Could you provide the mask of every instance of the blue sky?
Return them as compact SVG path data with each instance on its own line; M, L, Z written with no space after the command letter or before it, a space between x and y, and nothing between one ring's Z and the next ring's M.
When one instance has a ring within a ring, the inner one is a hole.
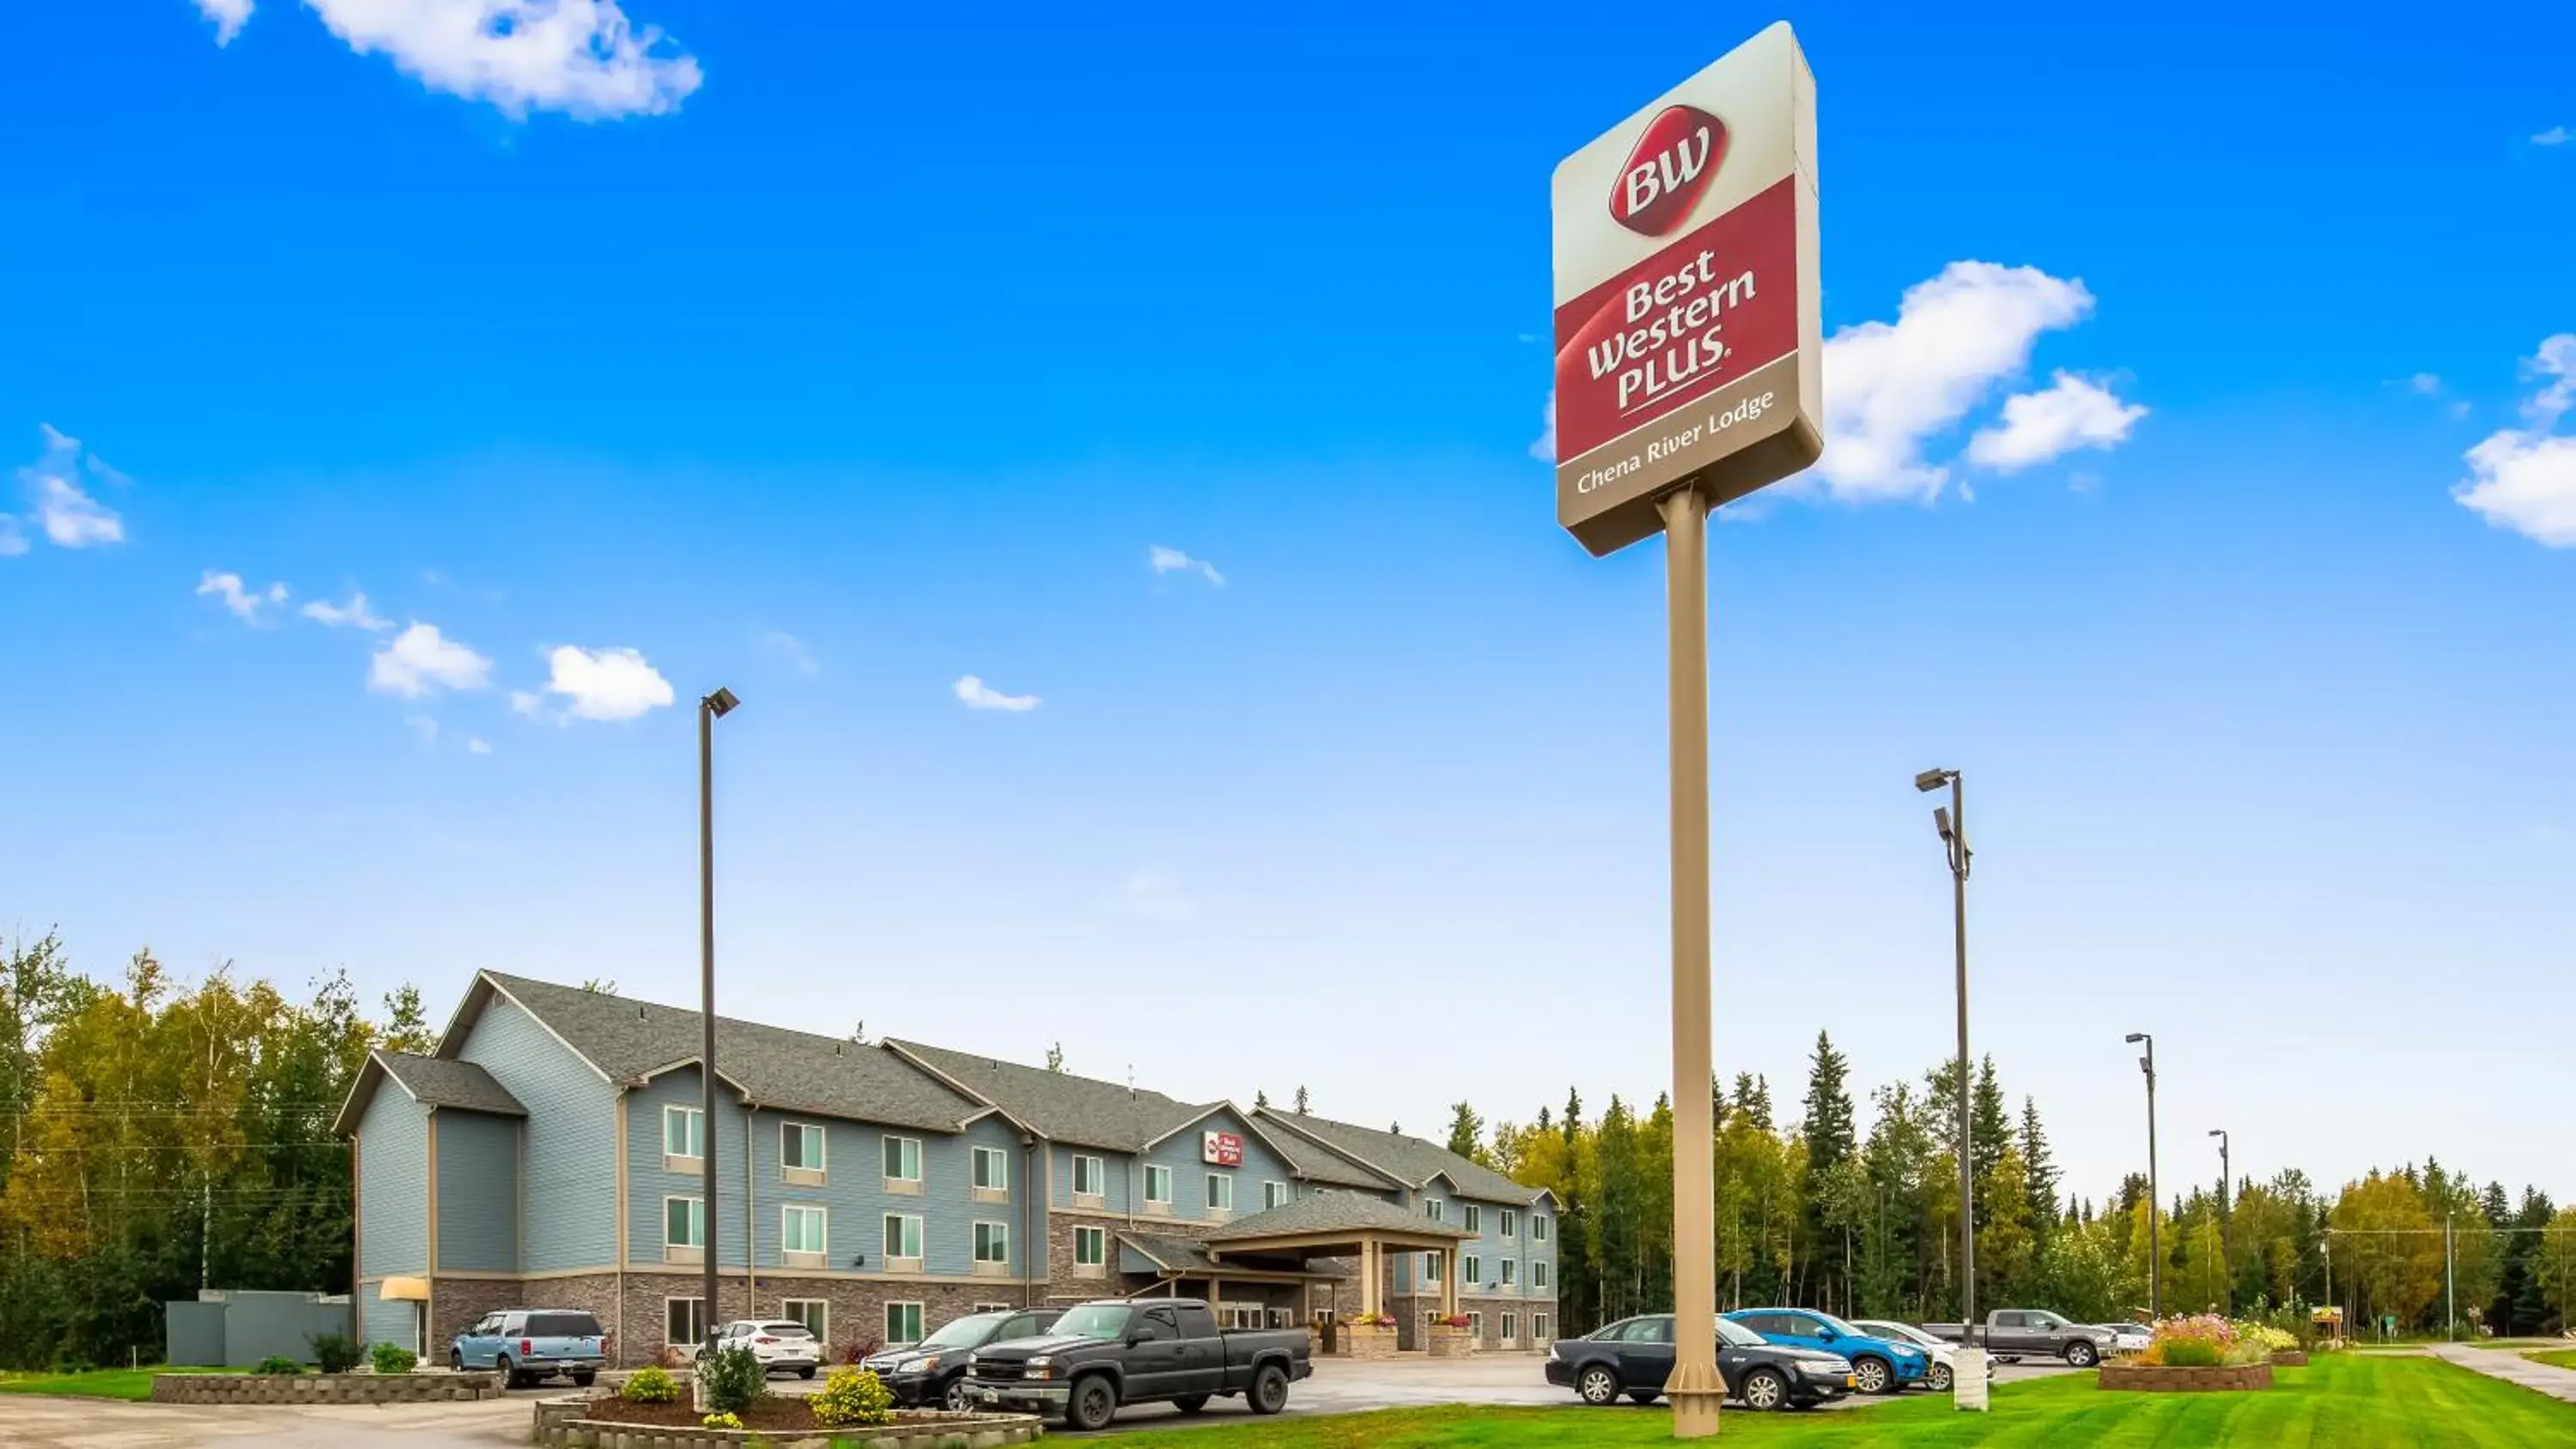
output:
M1311 1087L1318 1110L1434 1131L1462 1094L1494 1116L1660 1088L1665 1073L1661 557L1654 543L1596 562L1557 530L1540 437L1549 374L1546 179L1554 161L1776 16L1722 7L1651 24L1491 6L1474 22L1353 7L1266 21L1174 9L899 18L676 0L460 4L515 17L509 36L420 32L379 0L110 0L6 13L0 272L16 279L0 386L0 666L18 698L1 727L0 930L61 929L96 971L145 943L184 972L224 959L293 982L343 963L370 994L416 980L443 1010L482 964L686 1002L695 988L693 697L727 683L746 701L722 726L720 912L728 1011L941 1040L1213 1098ZM1948 1049L1947 884L1914 771L1969 771L1978 1044L2043 1105L2077 1189L2099 1195L2143 1157L2128 1030L2158 1034L2170 1182L2224 1125L2247 1172L2294 1162L2329 1180L2434 1151L2478 1174L2576 1192L2564 1141L2502 1105L2563 1070L2576 851L2576 462L2565 414L2576 357L2576 114L2563 6L2321 28L2213 8L2073 19L2063 9L1850 7L1796 20L1819 79L1831 449L1823 469L1714 533L1718 1058L1793 1097L1814 1032L1829 1027L1869 1084L1918 1073Z

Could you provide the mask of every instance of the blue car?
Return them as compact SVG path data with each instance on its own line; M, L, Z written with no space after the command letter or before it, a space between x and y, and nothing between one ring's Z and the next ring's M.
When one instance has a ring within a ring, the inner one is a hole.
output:
M489 1314L453 1338L448 1362L456 1370L498 1370L507 1388L520 1388L556 1374L568 1376L577 1387L589 1387L605 1364L605 1334L592 1313L575 1310L505 1310Z
M1741 1310L1723 1315L1778 1346L1828 1351L1846 1357L1852 1364L1855 1390L1871 1394L1894 1394L1910 1384L1923 1383L1931 1371L1931 1356L1919 1345L1870 1336L1844 1320L1818 1310L1785 1308L1759 1308Z

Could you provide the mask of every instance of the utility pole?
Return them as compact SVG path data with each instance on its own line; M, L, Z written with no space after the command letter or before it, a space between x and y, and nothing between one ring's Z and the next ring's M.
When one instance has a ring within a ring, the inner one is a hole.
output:
M2146 1082L2148 1121L2150 1237L2150 1318L2160 1321L2163 1317L2161 1306L2160 1190L2157 1171L2155 1094L2156 1084L2152 1035L2148 1033L2131 1033L2125 1039L2128 1044L2144 1044L2145 1051L2140 1063Z
M2230 1205L2232 1189L2232 1173L2229 1133L2224 1129L2213 1129L2209 1135L2219 1140L2222 1166L2219 1200L2220 1223L2222 1234L2222 1278L2224 1282L2224 1302L2226 1311L2232 1318L2233 1306L2232 1239L2232 1215Z
M719 1246L718 1093L714 953L712 784L712 727L714 720L727 714L740 703L729 689L720 688L701 699L699 713L699 746L701 823L702 1105L703 1234L702 1241L704 1306L701 1333L702 1352L712 1352L719 1318ZM694 1378L702 1386L703 1372Z
M1986 1380L1975 1312L1975 1237L1974 1160L1965 885L1971 872L1972 854L1964 822L1963 774L1954 768L1922 771L1914 780L1918 792L1929 793L1947 784L1952 800L1947 808L1936 808L1934 816L1954 885L1954 976L1958 1074L1956 1100L1959 1183L1962 1347L1953 1374L1953 1400L1959 1408L1985 1409Z
M2446 1212L2444 1227L2445 1269L2446 1341L2456 1338L2454 1227L2453 1215Z

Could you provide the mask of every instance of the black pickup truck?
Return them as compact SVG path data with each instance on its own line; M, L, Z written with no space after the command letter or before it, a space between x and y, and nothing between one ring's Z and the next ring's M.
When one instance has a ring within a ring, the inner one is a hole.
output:
M1220 1330L1206 1302L1194 1299L1100 1300L1068 1310L1047 1336L995 1344L974 1353L968 1368L967 1395L979 1407L1061 1414L1069 1426L1090 1431L1106 1427L1122 1405L1169 1401L1185 1414L1200 1412L1212 1398L1243 1395L1254 1414L1276 1414L1285 1407L1289 1383L1311 1375L1310 1340L1305 1330Z

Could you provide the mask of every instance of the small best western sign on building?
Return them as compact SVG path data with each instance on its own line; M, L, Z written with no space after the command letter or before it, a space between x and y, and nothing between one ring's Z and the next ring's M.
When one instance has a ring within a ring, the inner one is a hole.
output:
M1211 1131L1203 1133L1203 1161L1208 1164L1230 1167L1241 1167L1243 1160L1243 1140L1238 1134Z
M1552 179L1559 521L1595 554L1605 554L1657 531L1656 499L1688 481L1722 504L1804 468L1822 454L1814 79L1787 23L1775 24L1560 163Z

